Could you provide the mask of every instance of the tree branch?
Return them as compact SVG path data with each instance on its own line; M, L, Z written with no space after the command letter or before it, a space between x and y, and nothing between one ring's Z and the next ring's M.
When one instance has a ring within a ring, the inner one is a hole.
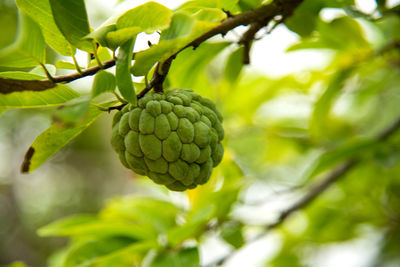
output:
M231 30L242 25L249 25L254 23L257 25L262 22L265 26L272 18L279 15L286 16L292 13L295 9L303 0L274 0L272 3L258 7L258 8L244 12L234 16L229 16L226 20L222 21L219 25L207 32L180 49L179 51L172 55L165 61L161 64L159 64L158 70L154 75L151 83L150 84L150 88L146 88L139 93L138 97L142 96L147 92L154 87L158 91L162 91L162 86L173 60L180 52L189 47L198 47L203 42L214 36L220 34L224 35ZM115 66L115 58L101 63L103 64L82 70L81 73L76 72L71 74L55 76L50 80L46 79L38 81L36 82L45 84L54 83L70 82L84 77L93 75L102 69L106 69ZM19 88L18 91L22 91L23 88ZM26 88L26 90L31 90L30 88Z
M256 33L263 27L266 26L266 22L256 22L252 24L251 24L250 28L244 33L238 43L242 45L243 45L243 64L250 64L250 53L252 42L254 41Z
M347 161L334 169L323 179L318 183L309 189L306 194L297 201L287 209L281 212L278 218L275 222L265 225L264 232L258 235L248 242L253 242L258 240L266 234L271 230L283 224L291 215L312 203L313 201L333 184L344 176L361 162L361 160L357 158L354 158ZM391 137L394 133L400 129L400 116L396 121L387 128L377 135L376 140L379 141L384 141ZM220 265L230 258L231 254L229 253L220 259L216 262L206 266Z
M279 15L286 17L293 13L293 12L304 0L275 0L271 3L252 10L250 10L232 17L230 17L214 28L199 37L188 44L172 55L166 60L162 64L158 72L155 72L154 76L162 76L157 80L162 84L168 72L172 62L180 52L189 47L197 48L201 43L207 40L212 37L220 34L224 35L231 30L239 26L249 25L253 23L264 23L265 26L270 20Z
M248 25L254 23L255 26L249 28L250 33L255 30L253 37L259 29L261 29L263 25L267 25L271 19L279 15L286 17L290 15L303 0L288 0L284 1L280 0L275 0L271 3L260 7L234 16L229 16L227 19L217 26L186 45L176 52L163 62L158 63L152 79L148 86L137 94L138 100L153 88L157 92L163 92L163 84L167 75L173 60L175 59L178 54L187 48L191 47L196 48L203 42L214 36L220 34L224 35L229 31L241 25ZM120 109L125 105L121 105L114 109Z
M99 65L88 68L81 71L82 72L81 74L77 72L75 73L65 75L61 75L53 77L53 81L56 83L67 82L67 83L84 77L93 75L97 73L99 71L103 69L112 68L115 64L115 59L111 59L106 61L102 62L102 66L99 66ZM47 78L46 80L42 80L44 81L48 81Z
M305 207L309 204L318 196L322 193L334 183L346 174L360 162L357 160L349 160L335 169L324 179L310 189L301 199L296 202L290 207L281 213L278 218L275 222L268 225L265 228L267 231L271 229L275 228L280 225L291 215L296 211L301 209Z

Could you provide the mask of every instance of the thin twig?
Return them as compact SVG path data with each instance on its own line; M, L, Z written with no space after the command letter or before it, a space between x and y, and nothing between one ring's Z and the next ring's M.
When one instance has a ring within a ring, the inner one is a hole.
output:
M51 81L52 83L56 83L55 82L52 76L49 72L45 65L43 63L39 62L40 65L45 73L45 74L49 81Z
M83 77L90 76L95 74L102 69L100 66L97 65L92 67L82 70L81 74L77 72L75 73L64 75L54 76L53 79L56 83L67 82L67 83L79 79ZM114 59L110 59L110 60L105 61L101 64L103 65L103 69L106 69L114 66L115 65L115 61ZM41 80L44 81L48 81L46 80Z
M73 52L71 56L72 57L75 68L80 75L82 75L82 71L80 67L74 54Z
M93 53L98 66L102 69L104 69L103 65L99 57L98 58L97 50L97 46L95 42L93 41L92 40L92 45L94 52L95 53Z
M381 141L382 141L386 140L400 128L400 118L396 120L391 126L387 128L379 134L378 133L377 139Z
M243 45L243 64L250 64L250 52L251 46L255 38L256 33L268 23L269 22L256 21L258 22L253 23L249 28L242 36L238 43L242 45Z
M265 229L267 231L271 229L275 228L280 225L291 215L296 211L303 208L309 204L318 196L328 188L335 182L346 174L360 162L357 160L351 160L346 162L335 169L324 179L317 184L313 187L299 200L290 207L281 213L277 221L266 226Z

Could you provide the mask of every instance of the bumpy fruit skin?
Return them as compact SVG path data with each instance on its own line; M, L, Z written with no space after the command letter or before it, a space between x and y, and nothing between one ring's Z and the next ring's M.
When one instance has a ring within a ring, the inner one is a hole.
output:
M194 188L198 185L206 183L209 179L213 168L219 164L222 158L224 150L221 141L225 135L222 125L222 117L211 100L202 97L191 90L185 89L172 89L161 93L150 93L139 100L137 106L127 105L114 116L111 143L118 154L123 165L139 174L148 176L156 183L164 185L171 190L178 191Z

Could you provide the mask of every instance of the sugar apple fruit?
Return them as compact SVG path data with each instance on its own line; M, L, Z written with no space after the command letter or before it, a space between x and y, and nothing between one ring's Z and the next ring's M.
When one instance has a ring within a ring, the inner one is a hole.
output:
M224 150L221 141L225 135L222 125L222 116L216 108L215 103L188 89L171 89L161 93L149 93L138 101L137 107L129 104L114 115L111 143L114 149L119 155L120 160L124 166L141 175L146 175L156 183L167 186L170 190L181 191L193 188L208 181L213 168L219 164L222 158Z

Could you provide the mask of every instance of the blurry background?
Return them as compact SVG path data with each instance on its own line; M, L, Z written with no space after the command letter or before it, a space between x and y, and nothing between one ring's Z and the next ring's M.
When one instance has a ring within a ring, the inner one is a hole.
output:
M304 38L280 25L253 46L250 64L240 74L223 67L230 62L236 62L234 57L226 58L234 50L224 51L210 62L199 62L202 53L213 53L202 45L194 52L185 50L186 56L193 52L193 63L175 60L169 76L171 85L190 88L215 100L225 116L224 126L227 136L225 140L226 152L242 170L246 183L232 212L233 217L249 225L247 233L250 237L259 230L256 226L271 222L280 211L299 196L306 171L324 151L368 137L374 136L400 115L400 63L398 53L370 58L361 63L354 63L358 69L349 77L345 77L343 89L334 96L323 116L316 114L316 103L335 75L363 56L363 52L377 49L395 37L400 38L400 14L394 14L376 22L371 22L361 16L355 21L361 32L351 30L346 26L334 28L331 22L345 15L345 11L338 8L325 8L320 11L316 38L323 49L294 50L313 45L312 40ZM49 109L9 110L0 115L0 266L19 259L32 266L45 266L47 258L67 242L63 238L39 238L36 234L37 228L70 214L98 212L107 200L113 196L140 193L163 194L178 202L186 200L178 193L171 193L136 176L121 165L109 143L112 115L105 114L85 132L32 174L22 175L19 171L25 152L37 135L51 124L51 113ZM394 142L367 156L367 160L305 210L292 218L279 230L243 248L228 261L227 266L316 266L333 267L400 266L400 163L399 143ZM91 25L94 29L114 13L141 4L147 1L129 1L87 0L86 4ZM13 42L18 28L18 13L13 0L0 0L0 49ZM202 258L205 263L211 262L232 249L214 236L208 236L202 247ZM376 2L372 0L357 0L356 8L372 18L376 15ZM80 92L90 91L91 78L76 81L70 85ZM146 49L148 40L157 41L157 36L143 36L135 50ZM227 35L226 40L236 41L245 28L239 28ZM182 1L166 1L158 1L171 8L177 7ZM48 62L56 62L55 54L48 50ZM400 1L387 1L388 8L398 5ZM347 30L355 43L346 41ZM285 52L291 46L293 51Z

